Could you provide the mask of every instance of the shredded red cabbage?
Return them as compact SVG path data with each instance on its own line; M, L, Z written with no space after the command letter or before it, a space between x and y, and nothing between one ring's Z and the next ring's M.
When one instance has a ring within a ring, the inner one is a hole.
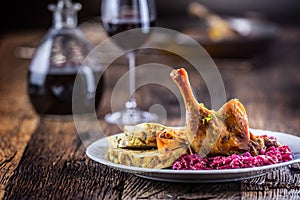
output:
M225 169L231 169L246 168L262 166L289 161L293 159L293 155L289 146L284 145L279 147L271 146L268 147L265 152L263 151L260 152L260 155L254 156L247 152L242 155L232 154L234 155L226 156L204 157L203 159L200 155L196 154L185 154L175 161L172 167L175 170L202 170Z

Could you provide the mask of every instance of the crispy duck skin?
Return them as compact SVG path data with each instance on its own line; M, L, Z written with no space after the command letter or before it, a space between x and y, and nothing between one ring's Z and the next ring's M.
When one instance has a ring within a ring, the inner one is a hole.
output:
M186 121L185 130L187 139L195 152L203 156L210 155L231 155L235 153L242 153L246 151L250 151L252 155L257 155L260 149L264 148L264 144L263 139L256 137L250 133L248 120L245 108L238 99L232 99L225 104L217 111L207 109L203 104L199 104L193 94L189 81L187 73L183 68L172 70L170 75L179 88L184 100L186 111Z

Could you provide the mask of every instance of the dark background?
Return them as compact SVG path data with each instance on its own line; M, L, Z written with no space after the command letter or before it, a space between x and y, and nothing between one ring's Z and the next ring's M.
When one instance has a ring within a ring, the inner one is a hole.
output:
M226 3L221 1L212 5L212 3L206 3L206 0L198 0L199 2L204 3L211 9L219 14L230 15L253 15L262 16L268 20L280 23L286 23L299 24L300 20L300 0L273 0L267 2L263 1L259 3L251 1L241 1L244 2L239 4L234 0L226 1ZM52 23L52 13L47 8L48 4L58 2L54 0L36 0L18 1L6 0L1 2L0 13L0 18L1 32L23 29L30 29L49 28ZM194 0L157 0L158 20L158 25L168 27L168 20L173 22L179 19L185 19L189 16L186 11L186 6ZM83 6L82 10L78 13L79 19L79 23L93 19L99 19L100 21L101 0L76 0L76 2L80 2ZM178 24L182 23L178 20ZM207 1L211 2L215 1Z
M12 1L11 0L2 2L1 8L1 18L0 16L2 31L6 31L22 29L43 28L48 28L52 23L52 13L48 9L48 4L52 3L56 4L58 2L54 0L31 0L23 1L25 0L17 1ZM75 2L80 2L83 6L82 10L78 13L79 19L79 23L87 20L92 17L96 16L100 14L100 0L79 0Z

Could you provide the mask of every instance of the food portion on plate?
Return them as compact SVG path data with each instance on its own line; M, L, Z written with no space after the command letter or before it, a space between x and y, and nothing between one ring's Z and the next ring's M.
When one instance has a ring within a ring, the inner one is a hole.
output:
M109 160L117 164L124 164L124 165L141 167L150 168L167 168L171 166L181 155L188 153L189 144L185 138L184 131L183 129L178 129L164 126L164 125L153 123L144 123L134 126L124 126L124 134L113 136L108 138L110 144L107 156Z
M274 140L275 144L266 144L266 151L261 151L258 155L252 156L249 152L239 155L240 154L235 154L227 156L214 156L202 157L198 154L186 154L181 157L174 162L171 169L178 170L202 170L225 169L234 169L245 168L258 167L280 163L289 161L293 159L292 153L290 148L286 145L282 145L278 142L276 138L269 137L265 135L261 137L265 137L269 140Z
M288 161L293 159L293 155L289 147L278 142L276 138L269 136L257 136L251 133L245 108L238 99L233 99L224 104L218 111L210 110L196 100L193 94L189 81L187 73L183 68L172 70L170 76L179 88L184 100L186 111L186 123L184 127L169 127L155 123L144 123L133 126L125 126L123 134L109 137L109 148L106 157L109 160L117 164L147 168L196 169L202 170L242 168L268 165Z

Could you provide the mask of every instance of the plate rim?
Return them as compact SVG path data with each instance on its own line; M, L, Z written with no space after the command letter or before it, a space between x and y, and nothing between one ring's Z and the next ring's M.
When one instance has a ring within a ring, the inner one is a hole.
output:
M134 174L141 177L146 178L157 180L163 180L167 181L176 180L180 182L187 182L180 179L173 179L169 180L166 178L157 178L146 174L153 173L159 175L163 174L186 175L232 175L236 174L243 173L243 174L253 172L253 173L258 172L263 172L271 169L275 169L290 165L295 163L300 162L300 157L296 158L290 161L268 165L256 167L247 168L231 169L209 170L180 170L166 169L150 168L146 168L117 164L103 158L95 158L91 153L91 149L107 140L107 137L103 138L99 139L94 142L87 147L86 151L86 155L91 159L104 165L126 172ZM300 141L300 137L290 134L282 132L260 129L252 129L251 127L250 131L255 132L254 135L264 135L267 133L272 133L276 135L281 134L279 135L286 136L296 139ZM222 182L227 180L222 179L219 180L213 179L213 182ZM108 137L112 137L118 135L125 133L118 133ZM212 182L209 180L203 180L203 182ZM191 179L192 183L193 182L198 179ZM238 178L234 178L234 180L241 180ZM257 132L261 132L261 134L257 134ZM248 178L255 177L253 176ZM261 175L266 173L266 172Z

